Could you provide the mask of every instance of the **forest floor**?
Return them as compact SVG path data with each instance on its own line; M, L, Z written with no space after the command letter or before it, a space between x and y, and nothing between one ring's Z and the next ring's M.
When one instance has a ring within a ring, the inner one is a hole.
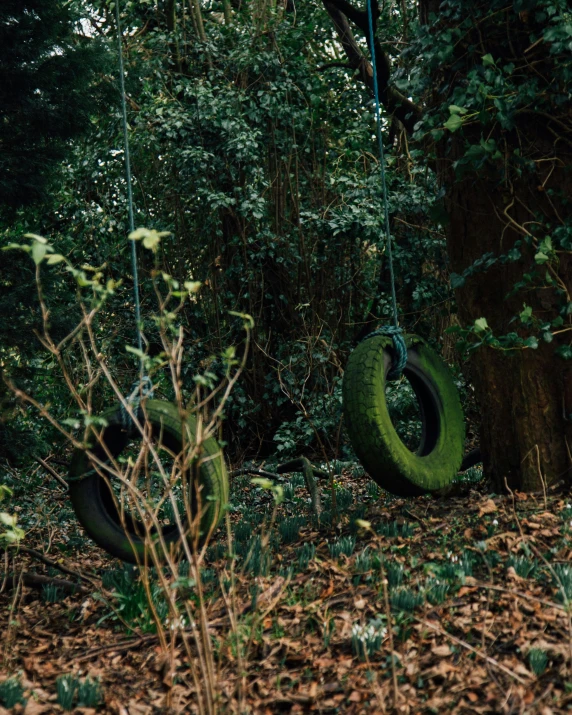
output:
M215 711L244 713L311 712L336 713L554 713L572 710L572 572L572 508L566 496L491 495L468 483L465 495L444 499L427 497L405 500L384 493L355 470L346 470L335 484L338 518L327 489L322 492L326 513L319 525L313 518L301 475L292 477L264 548L257 534L267 529L273 507L271 494L252 486L248 477L234 479L230 517L234 527L236 576L229 608L227 550L223 534L209 547L202 575L205 615L213 645ZM209 685L192 677L186 653L179 641L171 642L171 674L137 573L106 555L84 538L71 513L64 490L39 469L9 473L15 505L27 534L20 553L6 553L2 570L17 574L15 580L4 581L0 597L1 661L0 668L0 705L18 704L0 713L62 713L66 692L62 675L71 674L72 691L79 684L81 700L72 698L74 712L128 715L197 711L198 692ZM34 583L34 574L48 577L47 584ZM53 563L47 566L33 551L40 552ZM154 608L160 613L160 593Z

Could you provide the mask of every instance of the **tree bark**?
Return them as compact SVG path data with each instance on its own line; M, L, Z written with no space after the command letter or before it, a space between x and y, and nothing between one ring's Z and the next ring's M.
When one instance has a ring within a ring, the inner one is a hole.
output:
M489 348L480 348L471 359L472 378L481 410L480 442L485 473L499 489L504 489L506 480L511 489L537 491L557 481L570 478L572 438L572 424L567 416L572 413L572 373L567 362L554 355L554 343L540 343L538 349L517 350L510 353ZM485 253L493 251L496 255L509 249L520 235L499 218L510 202L510 196L499 190L495 182L486 180L457 182L451 176L444 184L447 191L446 206L450 221L447 231L447 243L451 269L460 274ZM468 326L484 316L495 335L504 335L515 329L510 319L522 310L523 297L521 293L510 299L505 299L533 257L528 255L528 260L493 267L468 279L463 287L456 290L456 299L462 324ZM526 301L545 310L550 308L550 297L539 289L534 296L526 295ZM513 188L515 197L531 205L530 187L520 185ZM569 260L560 275L572 287L572 267ZM528 215L517 217L518 222L530 220ZM558 182L560 172L554 171L553 180Z
M524 148L527 161L535 163L536 169L499 178L499 171L482 168L459 180L452 166L464 155L466 147L463 139L478 145L482 128L467 129L450 141L450 134L437 143L438 174L445 191L445 207L448 215L447 244L451 270L459 275L488 251L498 257L510 250L517 240L523 240L521 260L500 264L470 276L455 294L462 325L471 326L483 316L496 336L520 331L518 316L526 302L540 319L558 316L558 299L554 288L537 285L508 297L514 287L534 265L535 246L522 239L532 238L528 228L541 217L542 225L555 227L563 224L572 194L572 178L568 169L572 160L572 151L557 118L537 116L523 111L516 119L515 130L507 131L494 127L491 134L503 148L508 162L516 148ZM555 347L569 341L569 323L551 343L540 342L538 349L503 351L481 346L471 358L471 374L481 409L480 441L485 473L500 490L508 487L525 491L539 491L561 480L569 482L572 475L572 365L555 355ZM493 42L496 64L513 61L526 68L530 66L526 46L513 42L496 42L486 33L486 42ZM557 269L560 290L564 294L572 292L572 257L563 253ZM458 68L448 76L447 96L467 78ZM508 33L523 19L510 8L506 16ZM426 21L437 3L421 0L420 17ZM434 107L444 99L435 95L432 99ZM534 57L537 68L546 57Z

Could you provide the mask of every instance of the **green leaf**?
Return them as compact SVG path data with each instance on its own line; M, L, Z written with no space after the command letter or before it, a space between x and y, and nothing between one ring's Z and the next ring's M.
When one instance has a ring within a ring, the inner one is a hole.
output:
M58 264L59 263L66 260L66 259L63 255L59 254L51 254L47 259L47 264L50 265Z
M11 527L16 526L17 521L17 517L9 514L5 512L0 512L0 523L6 526Z
M148 249L154 252L156 251L160 242L160 238L159 234L155 232L152 232L143 238L143 246Z
M263 489L271 489L274 487L274 483L269 479L260 477L256 477L251 479L251 483Z
M572 347L568 345L561 345L555 350L555 354L564 359L568 360L572 360Z
M82 271L78 271L75 275L76 281L80 287L86 287L92 285L93 285L93 281L87 279L85 275Z
M132 232L128 235L129 240L140 240L144 238L149 232L148 229L144 228L138 228Z
M468 110L466 108L457 106L458 105L449 105L449 110L451 114L466 114Z
M45 238L39 235L31 233L27 233L23 235L26 238L30 238L42 244L46 244L49 242Z
M47 246L43 242L35 241L32 246L31 250L33 259L35 264L38 265L41 263L47 252Z
M126 351L135 355L141 359L144 359L145 355L145 353L141 350L128 345L125 347Z
M535 262L539 265L541 265L549 261L549 257L544 253L541 251L537 252L534 257Z
M528 322L532 315L532 307L530 306L526 306L526 304L523 310L520 314L520 318L522 322Z
M536 337L532 336L525 340L525 346L530 348L533 349L537 349L538 347L538 341Z
M24 244L11 243L4 246L2 248L3 252L4 251L17 249L22 250L29 252L30 248L29 246Z
M457 131L462 125L462 121L461 117L457 114L452 114L444 125L445 128L452 132Z
M495 66L496 63L490 52L482 57L482 62L484 66Z
M489 326L488 325L486 318L482 318L475 320L474 327L474 328L476 332L483 332L487 330Z
M0 484L0 501L2 501L5 496L12 496L13 492L10 488L5 485Z
M64 424L72 428L73 429L79 429L81 425L80 421L76 418L67 418L60 421Z

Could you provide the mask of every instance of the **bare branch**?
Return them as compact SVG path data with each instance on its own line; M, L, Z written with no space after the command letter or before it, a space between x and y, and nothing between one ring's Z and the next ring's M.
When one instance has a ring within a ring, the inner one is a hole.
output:
M352 21L364 35L369 47L369 26L366 12L355 8L346 0L324 0L324 6L332 20L340 42L348 59L350 67L358 72L361 79L373 95L373 72L371 64L364 56L357 42L349 25L348 19ZM378 85L381 102L387 111L401 122L410 135L415 126L422 116L422 109L390 84L391 66L388 54L383 51L379 42L374 40L375 49L370 48L370 52L375 51ZM374 30L379 15L379 11L376 2L373 14Z

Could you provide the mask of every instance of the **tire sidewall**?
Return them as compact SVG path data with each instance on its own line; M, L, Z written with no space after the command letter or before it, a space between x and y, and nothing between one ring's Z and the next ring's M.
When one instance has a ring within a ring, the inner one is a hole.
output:
M102 482L103 478L97 474L90 474L82 479L78 478L92 467L84 450L75 450L70 469L69 495L77 519L92 539L110 554L128 562L135 563L144 561L146 547L144 538L136 533L127 534L111 513ZM200 524L201 542L216 528L228 499L228 477L220 447L213 437L202 442L198 468L202 516ZM159 400L147 400L142 409L141 418L147 420L182 445L184 428L186 443L194 441L197 429L197 421L193 414L183 423L176 406ZM117 406L101 414L110 426L121 426L121 413ZM179 532L175 530L163 536L167 547L179 540ZM160 560L164 559L158 537L154 540L157 547L155 551Z

